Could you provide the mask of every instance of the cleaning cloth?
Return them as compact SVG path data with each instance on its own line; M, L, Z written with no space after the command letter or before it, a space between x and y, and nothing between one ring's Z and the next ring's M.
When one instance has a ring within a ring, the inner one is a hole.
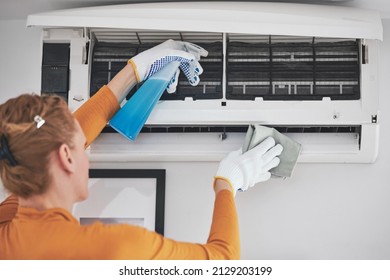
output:
M283 146L283 150L280 156L280 162L278 166L270 170L271 174L275 176L284 178L291 177L299 156L301 149L301 144L300 144L283 134L272 128L267 127L256 124L251 124L248 129L243 147L243 153L251 149L256 146L268 137L272 136L275 140L276 144L280 144Z

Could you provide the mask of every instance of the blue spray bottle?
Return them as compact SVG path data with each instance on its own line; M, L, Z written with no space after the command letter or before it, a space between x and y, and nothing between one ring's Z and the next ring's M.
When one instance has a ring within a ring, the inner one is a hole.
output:
M151 112L155 106L181 63L177 61L172 61L163 68L148 79L113 117L109 123L111 127L130 140L134 141L148 118Z

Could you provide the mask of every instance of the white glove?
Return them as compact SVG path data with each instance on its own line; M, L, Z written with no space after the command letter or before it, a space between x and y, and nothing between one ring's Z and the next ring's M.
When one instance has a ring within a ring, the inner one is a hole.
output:
M237 191L246 191L249 187L253 187L256 183L268 180L271 176L269 170L277 166L280 162L280 160L277 156L281 154L283 147L279 144L275 145L275 141L272 137L268 137L257 146L243 154L241 149L231 152L220 162L218 170L214 178L216 179L220 178L226 180L230 185L235 196Z
M167 90L170 93L175 92L178 81L178 77L181 70L185 75L191 85L196 86L199 82L199 76L204 71L198 61L201 56L207 56L208 52L199 46L188 42L176 41L170 39L152 48L142 52L130 59L128 62L132 64L136 74L137 81L141 82L147 79L166 65L173 61L180 61L180 65L178 69L168 85Z

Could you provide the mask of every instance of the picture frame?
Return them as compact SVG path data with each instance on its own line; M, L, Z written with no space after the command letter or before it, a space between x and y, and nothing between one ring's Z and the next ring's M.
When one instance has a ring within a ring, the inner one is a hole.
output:
M98 221L105 223L126 223L143 226L164 236L165 202L165 187L166 171L163 169L89 169L89 181L96 185L94 189L89 191L93 197L89 199L89 204L84 204L75 209L75 216L80 218L80 224L86 224ZM112 208L116 208L117 213L110 212L107 217L107 203ZM136 212L134 217L129 217L129 211ZM151 224L154 220L154 229ZM142 179L153 179L151 180L144 180ZM142 223L146 221L146 225ZM117 203L122 205L115 205Z

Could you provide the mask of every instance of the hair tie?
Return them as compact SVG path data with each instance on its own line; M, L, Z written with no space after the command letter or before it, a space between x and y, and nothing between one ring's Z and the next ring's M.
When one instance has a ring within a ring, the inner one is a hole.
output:
M37 124L36 125L38 129L44 124L45 124L45 121L41 116L37 115L34 117L34 120Z
M1 141L0 156L0 160L2 160L7 159L12 166L16 166L17 164L17 163L12 154L10 150L9 149L8 142L5 136L3 135L2 134Z

